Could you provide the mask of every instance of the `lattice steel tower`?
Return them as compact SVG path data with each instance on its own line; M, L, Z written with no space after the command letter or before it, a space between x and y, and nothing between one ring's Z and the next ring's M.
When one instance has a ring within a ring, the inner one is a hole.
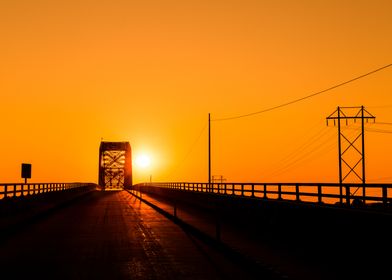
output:
M338 131L338 139L339 161L339 183L342 184L351 174L353 179L359 180L364 184L366 183L365 168L365 131L364 124L370 120L375 121L375 117L366 110L363 106L358 107L338 107L331 115L327 117L327 124L332 120L335 126L337 121ZM357 134L351 139L341 130L341 124L343 120L347 126L350 121L355 123L358 119L361 123L361 127L358 134ZM349 153L351 157L352 162L348 159Z
M99 152L99 185L104 189L120 189L127 188L132 186L132 166L131 147L129 142L101 142Z

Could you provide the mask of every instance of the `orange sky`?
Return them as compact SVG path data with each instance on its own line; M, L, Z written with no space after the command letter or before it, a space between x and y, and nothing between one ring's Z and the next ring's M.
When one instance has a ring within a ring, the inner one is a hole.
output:
M148 154L151 158L151 166L145 169L134 168L134 182L147 181L151 174L154 181L207 181L207 133L206 126L209 112L214 119L250 113L287 102L324 89L392 62L392 20L390 15L392 4L390 0L266 1L261 0L221 1L132 1L128 0L88 1L13 0L0 2L0 95L1 99L0 182L20 182L20 164L25 161L33 164L33 181L98 181L98 151L101 138L107 141L130 141L134 154ZM336 128L326 126L325 118L339 106L366 106L379 122L392 122L392 67L356 82L296 104L256 116L230 121L212 123L212 175L221 175L229 181L259 182L270 181L338 181ZM369 132L366 136L367 181L392 181L392 134ZM392 131L392 126L376 125L378 129Z

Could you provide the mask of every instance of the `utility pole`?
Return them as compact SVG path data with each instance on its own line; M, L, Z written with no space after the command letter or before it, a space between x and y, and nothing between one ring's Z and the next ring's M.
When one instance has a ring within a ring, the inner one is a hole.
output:
M375 121L375 117L366 110L363 105L359 107L338 107L331 115L327 117L327 126L330 120L336 125L337 120L338 132L338 141L339 163L339 183L341 184L352 174L364 184L366 183L365 164L365 119L367 123L370 120ZM350 120L355 123L359 118L361 121L361 126L360 133L352 140L342 132L341 125L341 121L344 120L347 126ZM352 151L361 158L352 164L343 156L348 152L346 151ZM346 143L348 146L343 149L342 143ZM358 171L360 163L362 165L361 171ZM344 173L343 168L344 166L348 171ZM361 142L361 148L358 147L358 142ZM357 140L361 139L361 141Z
M208 182L209 192L211 189L211 125L210 112L208 115Z

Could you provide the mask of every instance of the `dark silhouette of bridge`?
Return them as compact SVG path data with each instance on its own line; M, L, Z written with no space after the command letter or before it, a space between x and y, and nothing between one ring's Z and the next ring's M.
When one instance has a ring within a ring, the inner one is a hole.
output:
M391 186L386 184L376 185L302 184L190 183L156 183L140 184L116 191L103 191L98 185L81 183L67 184L0 184L0 266L2 279L38 278L43 279L311 279L388 279L391 243ZM359 198L354 193L358 187L366 188Z
M182 183L170 182L132 184L131 148L128 142L103 142L100 147L99 168L99 185L92 183L56 183L0 184L0 279L250 279L389 279L392 224L392 184L306 183L239 183L207 182Z

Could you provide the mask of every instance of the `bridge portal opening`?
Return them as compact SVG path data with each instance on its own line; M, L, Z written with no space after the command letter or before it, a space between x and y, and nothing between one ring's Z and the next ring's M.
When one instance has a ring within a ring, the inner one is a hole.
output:
M101 142L99 150L99 185L105 190L115 190L127 188L132 186L132 166L131 147L129 142Z

